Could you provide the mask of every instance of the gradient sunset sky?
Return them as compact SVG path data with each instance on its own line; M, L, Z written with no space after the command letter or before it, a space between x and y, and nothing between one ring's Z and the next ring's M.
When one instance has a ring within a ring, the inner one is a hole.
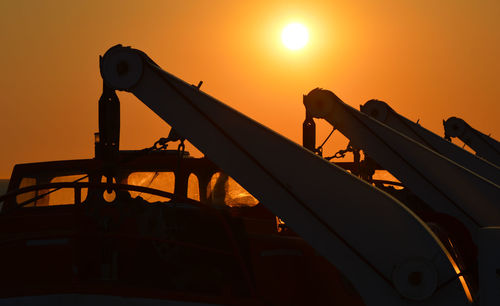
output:
M452 116L460 117L479 130L500 140L500 0L439 0L304 1L110 1L2 0L0 4L0 67L0 128L2 135L0 158L0 178L8 178L15 163L93 157L93 133L97 131L97 104L102 86L97 59L110 47L119 43L142 50L164 69L190 83L204 82L201 89L234 108L300 144L304 109L301 96L316 87L332 90L345 102L357 108L371 98L387 101L397 112L443 136L442 120ZM121 145L124 149L142 148L152 145L157 138L168 135L169 128L131 94L120 93L122 114ZM310 30L309 44L302 50L290 51L283 46L280 39L281 29L290 22L301 22ZM318 141L327 135L329 129L326 123L319 123ZM341 137L335 132L333 142L325 149L331 152L341 145L334 142Z

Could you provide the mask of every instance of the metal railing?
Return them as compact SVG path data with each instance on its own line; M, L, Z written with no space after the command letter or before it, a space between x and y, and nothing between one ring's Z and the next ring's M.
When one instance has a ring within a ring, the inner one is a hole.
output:
M20 188L0 196L0 203L4 202L4 206L0 215L0 222L12 212L37 200L51 193L51 191L34 197L16 205L5 206L5 204L9 204L9 199L12 199L21 194L34 191L45 190L56 190L68 188L74 189L74 204L78 207L85 207L86 202L93 201L88 199L82 203L81 198L82 189L94 190L101 191L112 190L116 191L121 190L134 191L154 195L171 199L173 201L196 205L196 206L217 217L221 223L228 238L232 248L231 252L182 241L160 238L151 236L109 233L103 233L104 236L114 239L120 239L147 240L175 244L183 247L196 249L229 256L234 256L237 260L244 275L251 296L255 297L256 294L251 275L231 227L226 219L218 209L204 203L190 199L184 196L160 190L147 187L133 185L113 183L68 182L59 182L53 183L41 184ZM62 237L56 234L54 235L37 235L28 237L26 236L8 239L0 241L0 247L20 240L39 239ZM72 238L93 235L86 233L81 233L77 230L71 234L67 233L63 236ZM75 213L80 210L75 209Z

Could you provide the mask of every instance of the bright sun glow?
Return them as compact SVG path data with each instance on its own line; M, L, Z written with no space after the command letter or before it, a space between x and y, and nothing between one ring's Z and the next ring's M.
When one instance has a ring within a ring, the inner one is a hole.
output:
M283 30L281 36L283 44L290 50L297 50L303 48L307 43L309 39L309 34L307 28L303 25L299 23L291 23L286 26Z

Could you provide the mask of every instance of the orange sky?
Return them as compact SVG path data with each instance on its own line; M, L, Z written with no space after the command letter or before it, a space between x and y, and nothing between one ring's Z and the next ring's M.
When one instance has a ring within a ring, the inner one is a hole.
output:
M192 84L204 80L202 90L295 141L301 142L301 126L304 114L301 96L317 86L330 89L350 105L357 107L373 97L384 100L400 113L439 134L443 135L442 120L452 116L459 116L481 131L500 139L499 111L500 81L500 0L470 1L466 0L288 1L208 1L34 1L6 0L0 2L0 68L2 150L0 154L0 178L8 178L15 163L93 157L93 134L97 129L97 102L102 87L98 67L98 57L114 44L130 45L144 51L166 70ZM168 127L140 102L129 94L121 93L122 109L121 144L124 149L141 148L152 145L156 139L168 133ZM310 30L310 44L298 53L285 50L280 41L280 30L291 21L303 22ZM327 135L327 125L322 122L318 139ZM326 151L331 151L340 146L332 142Z

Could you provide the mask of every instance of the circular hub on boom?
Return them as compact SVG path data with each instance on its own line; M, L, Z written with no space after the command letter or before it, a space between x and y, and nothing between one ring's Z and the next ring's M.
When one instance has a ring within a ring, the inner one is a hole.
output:
M143 61L140 55L134 50L128 47L125 47L118 45L108 50L101 60L101 74L103 79L107 85L114 89L127 90L133 87L141 79L143 72Z

